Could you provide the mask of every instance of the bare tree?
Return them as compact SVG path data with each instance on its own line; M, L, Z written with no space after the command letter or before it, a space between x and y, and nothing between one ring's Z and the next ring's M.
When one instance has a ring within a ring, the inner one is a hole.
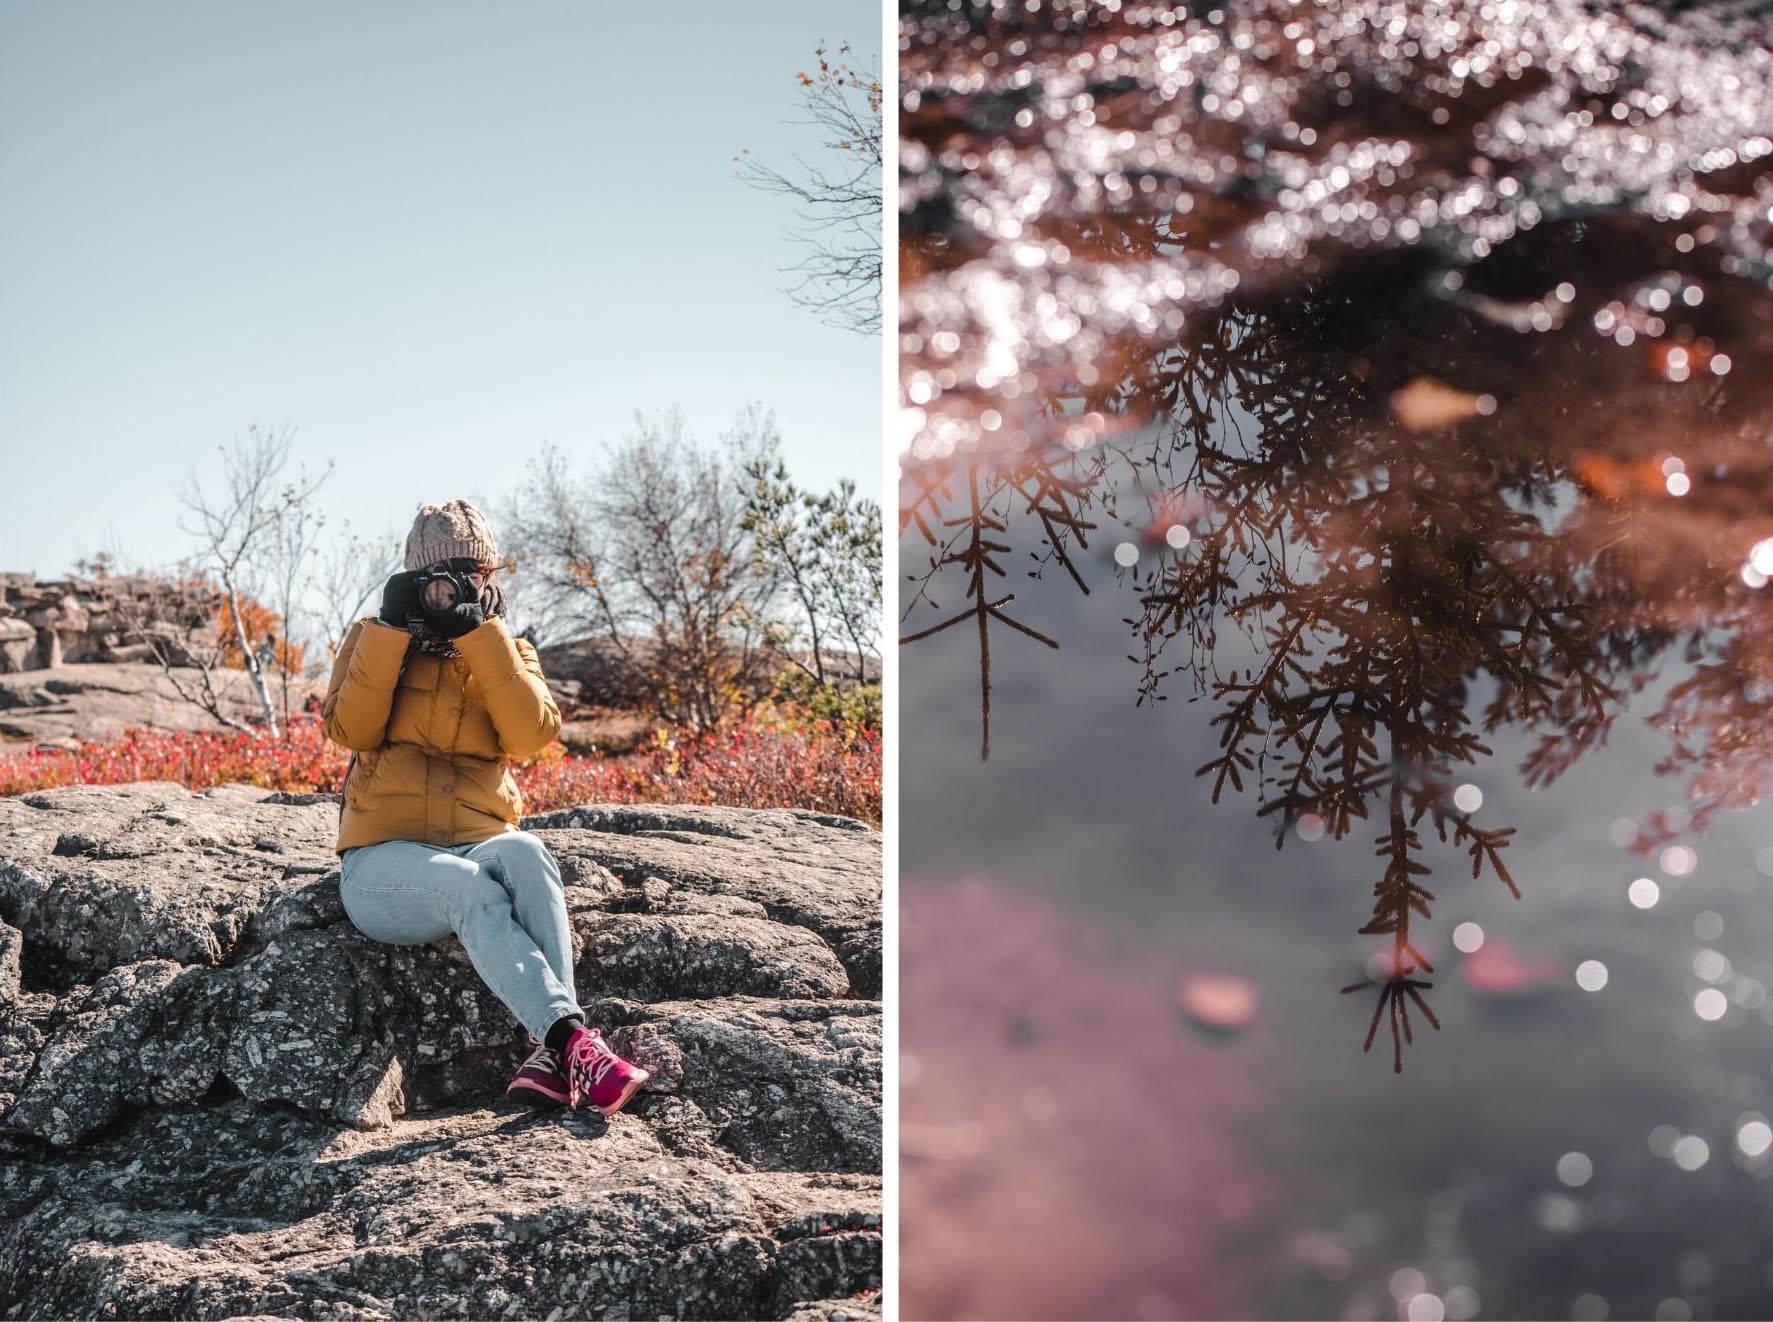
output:
M318 555L309 581L317 601L314 610L328 657L335 656L351 626L376 602L385 580L404 566L400 536L391 530L380 536L364 537L353 532L347 521L325 552Z
M295 482L281 482L295 437L292 428L265 429L254 423L229 447L222 447L222 489L212 494L191 474L180 497L195 522L186 529L199 539L198 566L219 582L238 653L258 696L264 722L274 736L278 733L278 720L258 648L250 637L243 608L251 578L261 569L280 521L296 508L304 505L330 474L330 465L317 477L300 476Z
M738 178L753 188L790 197L796 205L799 226L793 236L808 250L805 259L794 269L801 277L786 293L818 314L828 324L870 335L879 329L882 279L883 127L883 87L876 72L852 64L853 52L846 43L832 53L823 45L816 51L817 73L799 72L800 116L795 120L819 134L820 157L811 162L796 153L792 170L777 169L743 152L737 159Z
M263 573L271 606L281 618L284 638L269 649L278 669L280 711L286 728L291 715L291 670L300 671L302 624L313 566L326 520L312 499L323 478L311 484L286 484L274 512L263 555Z
M143 646L181 699L205 711L219 725L248 732L253 727L239 716L233 690L240 673L228 664L219 626L220 591L189 567L177 577L142 573L113 574L114 557L81 567L109 581L112 591L109 611L118 626L119 641L127 648Z
M560 452L549 447L531 466L529 482L504 513L533 612L595 637L649 710L661 719L698 731L714 728L730 711L744 710L763 696L771 669L761 635L772 586L756 569L736 474L744 459L736 434L718 448L702 448L687 434L682 416L675 409L656 419L638 418L636 431L610 450L584 480L574 476Z

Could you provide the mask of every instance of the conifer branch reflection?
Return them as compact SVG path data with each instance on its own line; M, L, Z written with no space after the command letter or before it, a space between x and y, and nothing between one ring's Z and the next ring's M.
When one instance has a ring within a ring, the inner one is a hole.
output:
M991 510L991 502L1006 490L1025 495L1028 511L1050 529L1058 525L1077 526L1080 537L1083 524L1069 524L1064 502L1068 495L1065 483L1052 479L1037 481L1032 495L1025 490L1016 469L1004 474L982 496L980 469L970 465L966 472L968 507L966 515L941 521L939 526L959 530L945 541L939 541L927 514L942 484L934 483L909 507L910 519L938 550L906 611L919 602L936 605L926 591L931 580L944 568L957 565L966 577L965 596L972 604L936 624L901 637L901 644L920 641L971 619L977 625L981 695L981 759L990 758L990 623L993 619L1055 650L1058 642L1008 615L1002 608L1016 598L1012 592L989 600L987 573L1003 578L1006 573L998 558L1012 549L992 536L1005 530L1004 516Z
M968 575L970 608L902 639L912 643L968 618L979 622L982 723L989 721L989 615L1058 646L986 600L982 586L1025 530L1042 545L1032 576L1057 563L1077 590L1090 591L1077 551L1106 524L1154 540L1131 511L1115 510L1116 492L1141 490L1157 511L1185 511L1189 537L1159 550L1156 568L1119 574L1137 607L1125 620L1139 648L1136 704L1159 704L1180 675L1211 704L1218 751L1198 769L1215 803L1228 792L1253 794L1280 847L1309 814L1340 840L1382 806L1372 913L1360 933L1387 940L1374 977L1343 991L1378 988L1366 1048L1388 1022L1396 1070L1421 1020L1440 1027L1428 1003L1434 972L1417 931L1433 916L1428 835L1520 896L1506 860L1513 826L1481 826L1455 804L1456 772L1489 758L1498 731L1528 737L1522 779L1545 786L1602 745L1627 704L1672 652L1694 667L1652 717L1674 741L1658 771L1688 777L1694 806L1688 820L1647 823L1639 848L1757 799L1773 778L1773 630L1729 566L1773 491L1773 455L1733 433L1715 390L1655 397L1657 413L1621 427L1608 383L1588 342L1563 341L1535 363L1534 398L1588 400L1581 415L1562 409L1557 430L1474 421L1463 427L1414 430L1386 413L1398 376L1370 367L1375 347L1407 345L1419 365L1506 361L1521 340L1431 298L1376 305L1325 297L1260 311L1236 306L1182 347L1122 356L1089 393L1053 402L1055 417L1096 416L1104 436L1163 419L1144 439L1040 456L977 456L911 472L909 527L934 548L911 603L926 599L944 572ZM1643 472L1658 432L1728 476L1677 502ZM958 518L942 519L951 488L964 475L968 504Z

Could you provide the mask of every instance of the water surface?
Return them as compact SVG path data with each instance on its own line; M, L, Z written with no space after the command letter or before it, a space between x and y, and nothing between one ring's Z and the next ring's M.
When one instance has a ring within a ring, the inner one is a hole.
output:
M1773 822L1757 805L1773 779L1773 307L1765 282L1767 61L1743 12L1629 10L1600 20L1571 5L1243 7L1025 6L911 11L906 21L907 124L901 830L905 884L904 1301L907 1316L1750 1317L1773 1313L1769 1203ZM1216 1031L1183 1011L1202 974L1221 975L1234 1002Z

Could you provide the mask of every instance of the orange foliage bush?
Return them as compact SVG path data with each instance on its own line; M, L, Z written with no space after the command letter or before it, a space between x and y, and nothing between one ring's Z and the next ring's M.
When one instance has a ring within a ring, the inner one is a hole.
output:
M248 641L256 647L261 639L271 636L277 639L275 653L277 666L288 674L297 675L303 673L306 649L287 638L281 616L253 598L242 596L240 600L242 621ZM222 663L230 668L245 669L245 663L236 640L233 613L225 595L218 606L216 620Z
M557 745L515 771L529 811L545 811L587 803L681 803L812 809L880 823L882 787L881 747L878 733L846 738L825 722L812 722L794 730L742 724L716 734L680 740L664 732L639 752L616 757L568 755ZM41 749L0 757L0 796L73 785L169 780L197 790L235 781L292 792L337 792L349 755L326 739L317 720L302 717L280 739L258 733L176 733L137 730L116 741L85 743L75 750Z

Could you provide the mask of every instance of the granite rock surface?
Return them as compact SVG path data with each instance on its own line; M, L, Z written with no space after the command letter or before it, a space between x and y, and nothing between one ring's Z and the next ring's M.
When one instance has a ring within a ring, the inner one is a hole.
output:
M653 1071L647 1092L619 1116L533 1111L506 1101L502 1089L524 1050L522 1030L479 980L456 940L399 948L367 940L347 921L337 896L336 799L229 787L197 794L166 783L52 791L0 800L0 1313L7 1316L574 1317L878 1318L881 1262L880 836L848 819L779 810L590 806L526 820L562 862L582 1001L619 1050Z

